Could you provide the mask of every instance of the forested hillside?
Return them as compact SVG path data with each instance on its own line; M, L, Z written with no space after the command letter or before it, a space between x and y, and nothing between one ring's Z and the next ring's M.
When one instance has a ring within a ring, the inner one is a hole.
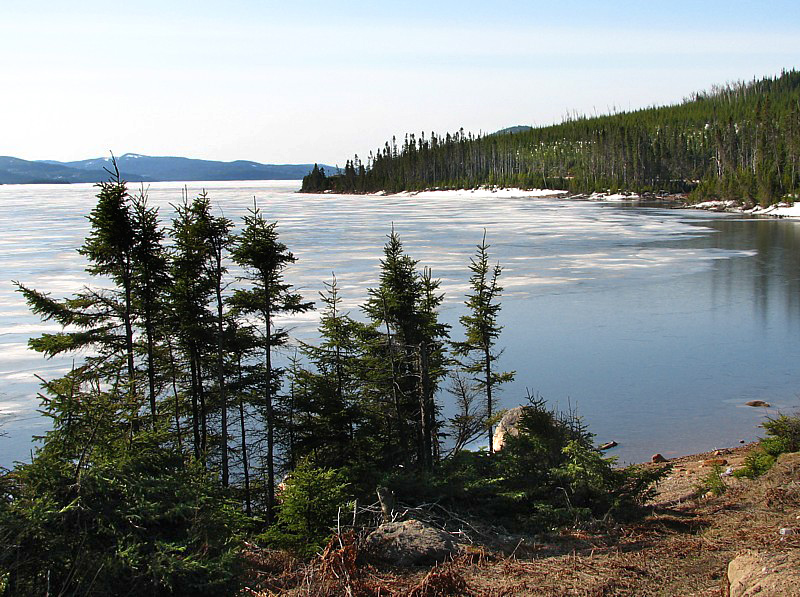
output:
M362 162L358 156L348 162L343 173L330 177L317 168L303 180L303 192L331 191L346 193L413 190L428 188L467 188L484 185L563 189L575 192L611 191L662 192L693 192L693 198L719 197L767 204L797 191L800 186L800 71L784 71L779 77L713 87L710 91L697 93L675 105L650 108L602 116L569 118L560 124L513 133L477 136L460 131L450 134L408 134L400 145L394 138Z

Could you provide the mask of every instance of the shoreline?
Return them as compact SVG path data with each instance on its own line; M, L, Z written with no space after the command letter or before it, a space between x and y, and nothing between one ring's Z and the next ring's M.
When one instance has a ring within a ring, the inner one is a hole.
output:
M685 206L689 209L696 209L724 213L732 213L755 216L765 216L782 219L785 218L800 218L800 202L787 203L783 202L772 204L766 207L757 206L748 208L735 200L713 200Z
M655 204L661 207L668 206L673 209L689 209L754 216L764 216L781 219L788 218L800 218L800 201L791 203L781 202L764 207L757 206L750 208L735 200L713 200L692 204L687 202L687 195L683 193L652 193L616 192L570 193L569 191L554 189L525 189L514 187L483 186L470 189L450 189L434 188L415 191L402 191L395 193L381 191L365 194L366 196L383 197L447 197L451 198L468 197L517 197L546 198L570 200L583 200L595 202L623 203L630 202L644 205Z
M475 197L532 198L546 198L595 202L655 204L668 204L676 208L688 207L685 194L663 193L651 193L615 192L572 193L566 190L542 188L526 189L515 187L482 186L474 188L448 189L440 188L433 188L411 191L401 191L394 193L379 191L371 193L364 193L365 196L372 197L406 198L410 197L447 198ZM327 190L324 194L337 194Z

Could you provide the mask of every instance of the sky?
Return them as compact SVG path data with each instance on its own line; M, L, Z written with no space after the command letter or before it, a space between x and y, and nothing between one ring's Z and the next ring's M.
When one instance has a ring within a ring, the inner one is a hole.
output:
M800 1L571 1L453 0L343 2L247 0L142 0L112 3L93 0L1 0L0 25L0 154L29 159L76 160L129 152L223 160L247 159L267 163L321 163L342 165L356 153L363 159L395 135L453 131L490 132L517 124L542 125L561 121L566 114L597 114L676 102L711 85L779 74L781 70L800 67Z

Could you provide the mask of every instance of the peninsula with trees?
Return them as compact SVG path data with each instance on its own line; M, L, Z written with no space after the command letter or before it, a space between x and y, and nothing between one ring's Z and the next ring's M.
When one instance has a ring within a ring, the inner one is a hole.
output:
M745 203L767 205L796 194L800 188L800 72L788 69L779 76L713 87L708 91L695 93L680 103L594 117L569 116L560 124L532 128L516 127L495 134L477 135L460 130L442 135L434 133L407 134L401 142L393 138L364 159L357 156L347 161L343 172L332 174L317 166L303 181L302 192L366 193L469 188L488 186L561 189L572 193L623 192L663 194L688 193L690 200L731 199Z

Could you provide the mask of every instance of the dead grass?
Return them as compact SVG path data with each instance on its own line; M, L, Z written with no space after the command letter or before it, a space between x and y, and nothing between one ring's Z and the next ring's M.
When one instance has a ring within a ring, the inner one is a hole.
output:
M520 541L513 550L500 551L473 545L451 561L430 569L379 570L363 563L355 535L334 539L322 555L309 563L298 562L276 552L252 553L254 567L249 595L368 596L436 597L454 595L489 597L537 595L552 596L693 596L727 595L726 570L728 562L745 548L757 548L779 550L800 549L800 534L781 536L778 529L788 526L800 532L800 453L783 456L777 465L761 479L731 483L730 489L720 497L695 499L654 508L648 517L637 524L565 531L557 536ZM688 469L692 463L684 458Z

